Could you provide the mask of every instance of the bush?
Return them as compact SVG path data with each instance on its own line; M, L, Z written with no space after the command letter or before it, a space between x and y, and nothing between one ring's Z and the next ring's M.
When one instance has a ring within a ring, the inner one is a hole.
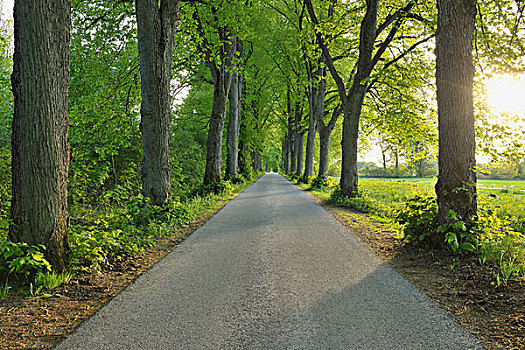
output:
M30 245L24 242L17 242L5 241L0 244L0 273L7 275L14 274L23 276L28 280L34 276L39 272L47 271L51 271L50 263L45 259L43 251L45 251L46 247L40 244L36 245Z
M313 188L326 189L339 186L335 178L319 176L314 178L313 178L310 183Z
M378 203L374 199L363 194L359 193L357 197L346 197L341 195L341 188L337 187L332 193L329 202L340 205L364 213L370 213L376 210Z
M428 196L421 194L419 194L409 200L404 204L402 209L398 211L395 218L403 227L404 238L409 242L416 245L423 243L430 243L430 239L437 233L438 221L437 217L438 209L436 198L432 196Z

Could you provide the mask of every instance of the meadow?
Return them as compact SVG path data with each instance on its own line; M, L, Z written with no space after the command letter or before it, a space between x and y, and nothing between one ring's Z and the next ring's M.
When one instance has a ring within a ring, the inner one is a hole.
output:
M437 180L436 178L361 178L359 183L361 194L378 202L378 214L391 215L391 211L399 210L406 201L413 197L418 193L435 196L434 186ZM478 181L479 205L481 210L493 210L500 218L509 217L513 223L513 227L520 232L525 234L525 181L513 180L500 180L482 179Z

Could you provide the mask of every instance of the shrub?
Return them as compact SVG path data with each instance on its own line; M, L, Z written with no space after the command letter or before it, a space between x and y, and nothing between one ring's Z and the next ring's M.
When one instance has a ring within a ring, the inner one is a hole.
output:
M337 186L330 196L329 202L340 205L364 213L370 213L374 211L378 207L378 203L372 198L364 194L360 193L355 197L346 197L341 195L341 189Z
M7 275L12 274L22 275L27 279L35 275L39 272L46 271L51 271L51 267L48 261L45 259L43 251L45 251L46 247L40 244L36 245L30 245L24 242L17 242L5 241L0 244L0 272Z
M395 218L403 227L404 238L409 242L416 245L423 243L429 243L432 236L437 233L438 221L437 216L438 210L436 198L432 196L427 196L423 194L418 194L409 200L403 205L402 209L398 211Z

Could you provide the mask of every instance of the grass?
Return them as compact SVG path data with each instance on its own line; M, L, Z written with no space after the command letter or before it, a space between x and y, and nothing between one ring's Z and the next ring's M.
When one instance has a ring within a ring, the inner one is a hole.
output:
M359 183L360 193L376 201L378 205L375 211L380 214L389 215L394 211L399 210L404 202L413 197L415 193L423 193L429 195L434 195L435 178L362 178ZM513 227L521 233L525 233L525 181L511 180L487 180L483 179L478 181L479 204L483 209L495 211L500 218L511 217L513 222Z
M61 285L66 284L70 282L74 275L72 272L64 272L58 273L54 272L46 273L39 272L35 279L35 287L42 287L47 290L51 290Z

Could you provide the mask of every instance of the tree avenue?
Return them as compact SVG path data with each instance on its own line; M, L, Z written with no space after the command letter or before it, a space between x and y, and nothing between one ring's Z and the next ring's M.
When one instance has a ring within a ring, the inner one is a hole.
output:
M73 1L70 44L70 2L63 0L48 3L15 1L15 46L12 86L14 98L3 93L0 114L0 183L12 181L12 190L0 187L0 203L12 201L12 206L0 205L0 225L9 226L5 213L11 212L9 234L0 240L45 245L49 259L56 270L66 269L70 261L94 269L108 266L149 240L139 234L152 228L168 230L160 218L177 222L193 200L253 179L262 171L283 171L290 179L327 187L337 181L332 196L341 202L368 201L360 189L359 176L390 177L439 175L431 208L437 207L433 223L444 226L477 220L477 192L476 135L490 155L504 154L518 176L523 173L525 148L519 138L519 130L512 133L491 117L482 95L487 77L504 71L517 72L523 64L522 24L525 7L511 0L498 2L454 1L332 0L212 1L142 0L116 2L80 0ZM0 62L0 82L7 92L10 54L6 53ZM113 255L104 253L117 238L130 244ZM359 161L370 149L379 162ZM445 245L446 228L433 241L435 245ZM8 47L9 35L2 32L0 48ZM70 232L68 210L72 213Z

